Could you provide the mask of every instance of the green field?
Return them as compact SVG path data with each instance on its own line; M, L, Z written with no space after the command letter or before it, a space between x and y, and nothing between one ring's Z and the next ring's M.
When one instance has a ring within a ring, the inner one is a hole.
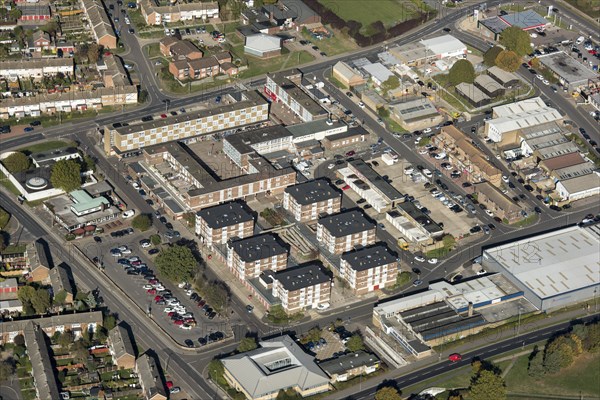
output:
M600 354L596 353L592 354L587 353L576 359L573 365L560 371L559 373L545 376L543 379L537 380L530 378L527 373L528 361L528 355L521 356L508 373L506 377L506 383L509 393L540 394L574 396L593 396L596 398L600 396L600 374L598 374L600 367Z
M347 21L353 20L361 23L362 27L361 32L367 32L367 27L374 22L379 21L383 22L386 28L394 26L401 22L412 19L416 15L423 9L419 1L387 0L373 0L366 3L358 1L336 0L319 0L319 2L328 8L341 18Z

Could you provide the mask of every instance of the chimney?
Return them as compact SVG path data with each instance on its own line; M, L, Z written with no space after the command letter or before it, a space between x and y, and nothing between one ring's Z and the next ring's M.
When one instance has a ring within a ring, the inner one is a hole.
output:
M474 303L470 302L468 304L468 317L472 317L473 313L473 304Z

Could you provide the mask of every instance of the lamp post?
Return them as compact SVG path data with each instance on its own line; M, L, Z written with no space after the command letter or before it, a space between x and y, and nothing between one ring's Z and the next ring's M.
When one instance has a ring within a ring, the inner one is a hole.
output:
M523 307L519 306L518 311L519 311L518 318L518 323L516 333L515 337L519 335L520 325L521 316L522 308Z

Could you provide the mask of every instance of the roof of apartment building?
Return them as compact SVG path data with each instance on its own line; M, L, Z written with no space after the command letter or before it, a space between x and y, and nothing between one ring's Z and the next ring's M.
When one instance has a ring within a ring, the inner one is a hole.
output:
M330 376L342 374L350 370L365 366L372 366L378 364L380 361L376 355L360 350L358 352L343 354L345 355L328 360L319 363L319 366Z
M196 47L193 43L187 40L179 40L170 46L170 52L174 54L174 55L188 57L194 52L198 52L202 54L202 51Z
M60 291L64 291L70 294L73 294L73 287L67 270L63 265L59 265L52 268L49 272L49 276L54 294L55 295L59 293Z
M341 197L341 193L326 180L324 179L316 179L285 188L285 190L299 205L307 205Z
M350 168L358 172L361 176L360 178L367 181L367 183L375 187L376 190L386 197L386 201L394 201L399 200L404 197L397 189L388 182L377 172L362 159L356 159L348 163Z
M102 88L98 88L89 90L73 92L45 93L39 93L33 96L22 97L20 98L15 97L11 98L3 99L1 105L5 107L12 107L38 105L41 103L45 103L74 102L80 100L87 100L89 105L94 99L101 100L103 96L136 95L138 91L137 87L133 85L127 85L122 87Z
M37 263L33 262L34 260L29 261L32 265L41 266L48 268L52 268L54 265L50 257L51 257L47 243L44 239L40 238L34 242L37 258Z
M211 207L202 209L196 213L196 216L202 218L211 229L218 229L254 220L254 216L242 201L235 201L232 202L221 204Z
M136 370L143 387L146 392L146 398L150 399L157 395L161 395L167 397L158 365L156 363L154 358L146 354L142 354L136 361Z
M276 272L272 275L272 279L278 281L286 291L294 291L328 282L332 279L321 264L312 263L308 264L289 268Z
M340 258L347 263L350 267L356 271L364 271L372 268L389 264L395 262L397 259L397 255L391 252L385 243L378 243L374 245L344 253Z
M376 227L375 223L370 221L362 211L356 210L352 210L350 211L346 211L336 214L323 217L318 220L318 224L322 225L333 237L341 237L373 229Z
M82 3L88 17L91 26L95 33L98 39L106 36L111 36L116 37L109 18L105 10L102 2L97 0L82 0Z
M169 47L180 41L177 37L171 36L164 36L159 42L160 45L164 46Z
M272 233L267 233L265 234L257 235L246 238L234 240L230 240L228 246L230 248L236 253L243 262L252 262L288 253L288 249L286 245L284 245L276 234Z
M268 74L267 77L271 79L294 100L303 107L312 115L320 115L327 114L327 112L319 103L314 100L290 79L286 77L297 70L293 70L272 74Z
M188 66L192 69L195 70L200 70L204 69L218 66L219 64L218 60L215 57L211 56L212 57L208 57L192 60L187 61Z
M290 138L291 143L292 134L280 124L267 127L241 132L225 137L223 140L227 142L241 154L248 154L254 152L252 146L262 143L285 138Z
M131 355L135 358L136 353L128 331L123 325L119 324L111 330L109 332L109 342L114 353L116 360L126 355Z
M140 132L156 128L168 127L177 124L184 124L188 121L192 121L210 116L217 117L218 115L250 107L268 104L267 100L262 97L257 91L248 91L244 93L244 98L240 101L229 104L225 104L211 108L181 113L176 116L172 116L138 124L133 124L128 126L116 128L109 127L108 129L115 131L121 135L125 135L136 134Z
M293 125L289 125L285 127L295 138L301 138L301 137L314 135L316 133L327 132L325 131L336 129L344 129L344 131L347 131L348 127L346 124L339 120L318 119L318 120L311 121L303 123Z
M36 324L32 321L28 321L24 330L24 337L28 355L30 361L32 366L32 373L39 398L44 399L60 399L59 389L53 367L46 336L44 332L39 325Z

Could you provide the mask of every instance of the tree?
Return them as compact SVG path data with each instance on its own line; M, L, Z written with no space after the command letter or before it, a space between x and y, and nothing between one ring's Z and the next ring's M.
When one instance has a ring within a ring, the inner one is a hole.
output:
M469 398L473 400L506 400L506 389L504 381L501 376L498 375L492 371L486 370L482 370L474 379L471 385Z
M60 334L61 335L57 338L56 343L65 349L69 349L74 340L74 336L72 332L70 331L65 331Z
M55 163L53 167L52 167L50 179L53 186L63 190L68 193L80 188L82 183L81 174L81 168L80 164L70 158L69 160L61 160Z
M104 343L107 339L107 329L101 326L99 328L98 326L96 330L94 333L94 340L99 343Z
M175 245L167 248L160 253L157 257L155 263L161 274L171 281L176 282L189 281L193 276L197 266L197 262L192 252L189 248L184 246Z
M202 292L203 292L208 303L210 303L216 311L222 311L228 306L229 300L229 291L224 282L218 281L212 281L203 288Z
M544 356L542 351L536 351L531 358L529 362L528 369L528 373L531 377L536 378L541 378L545 373L544 360Z
M545 349L544 364L545 368L548 373L555 373L566 367L570 366L572 364L574 357L574 352L571 346L567 341L565 336L560 336L548 344Z
M392 75L385 81L381 84L381 89L382 89L384 93L386 93L391 90L397 89L400 85L400 81L397 75Z
M65 302L67 296L67 292L64 290L60 290L59 292L54 295L54 301L53 301L55 305L63 305Z
M49 34L51 37L55 36L57 31L58 31L58 25L56 21L51 21L47 23L40 29L45 32Z
M89 63L96 63L98 60L100 53L100 47L95 43L90 43L88 46L87 51L87 55Z
M22 10L17 7L12 7L12 8L9 13L10 17L14 20L18 20L22 15Z
M388 109L382 106L383 107L378 107L377 110L378 115L382 118L388 118L390 115L390 113Z
M485 52L483 57L483 61L486 66L491 67L496 65L496 59L499 53L500 54L503 50L503 48L498 46L494 46L489 49Z
M161 239L160 235L156 234L154 234L150 236L150 240L151 244L156 246L161 244Z
M136 229L138 229L143 232L149 229L152 225L152 221L148 215L146 214L140 214L133 218L132 223L132 227Z
M518 27L513 26L504 30L501 34L500 39L500 43L508 50L513 51L519 56L524 56L530 53L532 49L529 34Z
M389 386L385 386L379 389L378 389L376 393L375 392L374 400L402 400L401 395L399 391L394 387Z
M300 394L295 391L296 390L290 389L285 390L281 389L278 393L276 400L299 400L303 398Z
M114 314L107 314L103 319L103 327L110 331L111 330L117 325L117 320Z
M506 50L499 53L496 59L496 65L500 68L506 71L513 72L517 71L520 66L521 62L521 58L513 51Z
M49 290L42 288L35 290L35 295L31 298L31 303L37 314L43 314L47 312L51 305L51 300Z
M211 380L216 383L221 385L226 383L224 376L224 367L221 361L217 359L213 359L208 365L208 373Z
M240 342L236 350L240 353L247 352L256 349L258 346L254 337L244 337Z
M321 329L317 327L313 327L302 337L301 342L304 344L311 342L318 342L322 336L322 331Z
M9 172L14 173L25 171L31 166L31 162L30 158L25 155L24 153L20 152L16 152L2 160L2 163L6 168Z
M469 61L465 59L461 59L454 63L449 72L448 78L450 83L455 86L459 84L464 82L469 83L473 83L475 76L475 71L473 65Z
M357 334L353 334L355 335L351 336L346 344L347 349L352 352L356 352L360 350L364 350L365 349L362 337Z
M11 357L0 362L0 382L4 382L5 381L15 372L15 368L14 361Z
M95 172L96 168L96 164L94 159L90 156L88 155L84 155L83 158L83 163L82 168L86 171L90 171Z

